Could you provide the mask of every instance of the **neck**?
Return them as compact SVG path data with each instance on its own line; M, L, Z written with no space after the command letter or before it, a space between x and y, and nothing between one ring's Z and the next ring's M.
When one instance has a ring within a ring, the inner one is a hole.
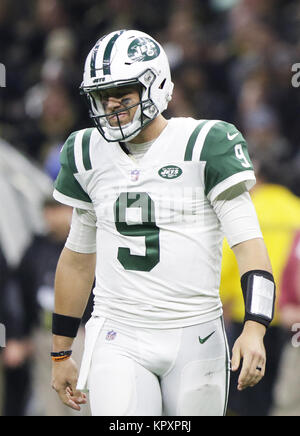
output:
M154 140L159 136L166 126L167 124L167 120L161 115L155 118L155 119L142 129L142 131L131 141L130 142L135 144L148 142Z

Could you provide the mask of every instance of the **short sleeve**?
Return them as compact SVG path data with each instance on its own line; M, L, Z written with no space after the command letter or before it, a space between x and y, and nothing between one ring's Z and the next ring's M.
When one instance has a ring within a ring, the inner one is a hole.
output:
M76 178L77 169L76 166L74 152L74 143L79 132L73 132L68 138L62 148L60 156L60 163L61 167L54 185L54 190L53 195L56 200L62 203L70 206L87 210L93 210L92 202L89 196L82 187Z
M243 136L234 125L223 121L217 121L209 131L205 139L201 153L200 158L205 164L204 177L205 193L210 201L215 200L219 194L239 183L244 182L248 190L252 188L256 181L251 160L249 156L247 144Z
M73 208L73 212L71 226L70 230L65 246L71 250L76 252L89 254L96 252L96 234L97 230L96 223L97 220L95 212Z

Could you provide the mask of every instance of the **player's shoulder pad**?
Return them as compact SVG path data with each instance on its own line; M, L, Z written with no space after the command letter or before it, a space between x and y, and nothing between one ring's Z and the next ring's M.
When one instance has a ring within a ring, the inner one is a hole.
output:
M242 135L233 124L219 120L213 120L203 119L201 120L194 120L194 125L187 144L184 157L184 160L202 161L206 161L222 151L224 154L224 150L232 150L232 146L240 142L246 143Z
M241 132L237 129L235 125L228 122L223 121L219 120L215 120L215 122L207 133L200 156L200 160L207 161L210 157L214 157L222 155L225 155L230 152L236 144L241 143L245 144L246 142Z
M67 166L73 173L77 173L87 171L92 169L91 157L90 152L92 143L95 139L95 135L98 138L100 135L97 135L98 131L95 127L91 127L72 132L67 139L64 144L61 150L60 160L61 166Z

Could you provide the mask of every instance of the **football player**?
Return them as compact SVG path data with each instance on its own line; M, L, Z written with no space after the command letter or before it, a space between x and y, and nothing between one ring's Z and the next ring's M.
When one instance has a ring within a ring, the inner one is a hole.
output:
M222 415L226 413L230 365L219 292L222 242L225 235L236 256L241 277L241 286L245 301L245 328L232 349L231 368L235 372L242 362L237 389L241 390L258 383L264 375L266 360L263 340L266 329L272 319L274 307L275 286L270 263L254 208L248 190L255 184L255 177L244 138L234 125L218 120L183 118L165 119L162 114L171 99L173 89L168 60L162 46L148 34L134 30L119 30L100 38L87 56L81 91L86 97L95 126L71 133L61 151L61 169L55 184L54 198L74 208L70 233L58 263L55 284L55 312L53 316L52 385L64 403L77 410L87 401L84 391L88 389L92 415L151 415ZM86 325L85 348L79 375L71 355L73 342L96 274L95 302L92 316Z

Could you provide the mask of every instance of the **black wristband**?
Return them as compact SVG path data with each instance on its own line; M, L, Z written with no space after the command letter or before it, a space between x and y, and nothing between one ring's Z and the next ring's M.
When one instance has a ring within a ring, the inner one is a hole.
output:
M53 313L52 318L52 333L55 335L63 336L73 338L75 338L77 334L80 325L81 319L82 318L77 318L59 314L55 313Z
M252 270L245 273L241 278L241 286L242 288L245 306L245 315L244 322L251 320L262 324L266 327L268 327L273 318L274 314L275 296L275 284L273 276L270 272L263 270ZM273 299L269 298L268 306L269 306L268 314L252 309L252 303L254 288L254 277L263 277L267 282L269 286L271 281L271 283L274 287Z
M72 350L66 350L68 351L52 352L50 353L51 357L60 357L71 356L72 352Z

